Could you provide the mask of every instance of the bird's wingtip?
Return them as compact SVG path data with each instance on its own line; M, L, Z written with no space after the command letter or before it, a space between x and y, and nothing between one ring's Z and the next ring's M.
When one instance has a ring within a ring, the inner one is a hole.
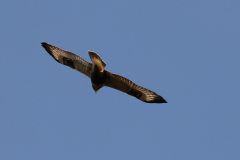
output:
M46 46L48 44L45 42L41 42L42 47L43 46Z

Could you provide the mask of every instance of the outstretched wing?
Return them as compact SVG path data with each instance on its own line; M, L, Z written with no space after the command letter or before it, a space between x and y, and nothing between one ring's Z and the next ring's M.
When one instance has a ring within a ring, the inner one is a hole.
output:
M105 86L107 86L121 91L137 98L145 102L150 103L167 103L167 101L165 99L154 92L145 88L142 87L136 84L130 80L126 78L119 75L113 74L110 72L105 70L106 78Z
M68 66L74 69L75 69L89 77L90 77L92 67L92 63L90 63L84 60L84 59L77 55L68 51L63 50L57 47L52 45L45 42L42 42L41 44L45 49L56 61L60 63Z

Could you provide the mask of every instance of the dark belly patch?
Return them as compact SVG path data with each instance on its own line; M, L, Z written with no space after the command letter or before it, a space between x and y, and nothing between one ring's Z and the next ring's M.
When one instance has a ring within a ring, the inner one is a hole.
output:
M96 84L97 85L103 85L105 83L106 79L107 78L105 73L100 73L99 70L95 69L91 74L91 79L92 83Z

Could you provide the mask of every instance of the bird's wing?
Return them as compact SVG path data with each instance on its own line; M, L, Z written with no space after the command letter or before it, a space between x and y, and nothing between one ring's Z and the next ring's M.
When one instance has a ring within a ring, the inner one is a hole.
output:
M167 103L167 101L165 99L154 92L145 88L142 87L136 84L130 80L126 78L119 75L113 74L110 72L105 70L106 77L106 81L104 85L121 91L137 98L145 102L150 103Z
M56 61L60 63L68 66L74 69L75 69L89 77L91 77L91 75L92 63L90 63L84 60L84 59L77 55L71 52L63 50L57 47L52 45L45 42L42 42L41 44L45 49Z

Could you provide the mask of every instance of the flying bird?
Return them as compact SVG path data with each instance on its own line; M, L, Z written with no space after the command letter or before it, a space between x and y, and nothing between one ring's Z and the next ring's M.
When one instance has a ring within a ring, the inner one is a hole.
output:
M78 71L84 74L90 78L92 83L92 86L95 92L97 92L104 86L110 87L118 90L128 94L137 98L144 102L151 103L167 103L167 101L161 96L152 91L142 87L136 84L130 80L126 78L119 75L114 74L104 69L106 65L106 64L101 58L98 54L93 51L88 51L88 53L92 62L91 64L79 56L71 52L67 51L64 50L52 45L45 42L40 43L50 55L58 62L65 65L77 70Z

